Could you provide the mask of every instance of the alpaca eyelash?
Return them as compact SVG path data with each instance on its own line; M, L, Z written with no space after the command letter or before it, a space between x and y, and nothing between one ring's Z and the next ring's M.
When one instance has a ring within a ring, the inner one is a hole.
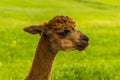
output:
M71 31L67 30L65 30L62 32L57 33L61 36L65 36Z

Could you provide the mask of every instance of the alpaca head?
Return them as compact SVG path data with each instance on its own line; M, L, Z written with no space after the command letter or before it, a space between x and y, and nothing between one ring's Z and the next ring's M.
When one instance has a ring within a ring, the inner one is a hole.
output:
M84 35L84 34L77 30L75 28L76 24L75 26L75 21L69 17L67 16L57 16L55 17L46 23L42 25L34 25L24 28L24 32L25 31L32 34L39 34L42 36L40 37L46 39L46 40L49 44L51 49L52 48L53 50L62 51L60 50L64 51L79 50L84 50L88 45L88 40L89 40L87 36Z

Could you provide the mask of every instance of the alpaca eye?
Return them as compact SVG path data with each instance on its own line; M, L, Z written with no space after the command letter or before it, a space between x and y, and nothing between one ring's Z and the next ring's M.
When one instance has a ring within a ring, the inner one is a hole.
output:
M69 33L69 30L65 30L62 32L58 33L59 35L64 37L65 36Z

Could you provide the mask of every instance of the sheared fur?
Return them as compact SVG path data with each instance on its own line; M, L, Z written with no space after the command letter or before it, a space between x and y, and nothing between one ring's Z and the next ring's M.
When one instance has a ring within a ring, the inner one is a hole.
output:
M52 69L52 65L54 61L55 55L56 57L57 52L62 50L63 51L80 50L84 50L88 45L88 37L82 34L82 33L75 29L75 21L69 17L67 16L57 16L55 17L46 23L42 25L34 25L24 28L24 32L25 31L31 34L40 34L41 36L40 40L39 40L35 55L31 69L28 75L25 79L26 80L50 80L51 71Z

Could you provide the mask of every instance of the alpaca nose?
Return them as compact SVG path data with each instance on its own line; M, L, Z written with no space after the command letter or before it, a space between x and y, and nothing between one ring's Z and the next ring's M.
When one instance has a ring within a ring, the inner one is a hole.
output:
M88 41L89 41L89 38L87 36L83 35L81 35L81 40Z

